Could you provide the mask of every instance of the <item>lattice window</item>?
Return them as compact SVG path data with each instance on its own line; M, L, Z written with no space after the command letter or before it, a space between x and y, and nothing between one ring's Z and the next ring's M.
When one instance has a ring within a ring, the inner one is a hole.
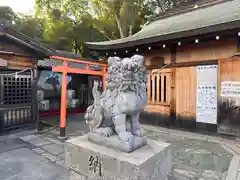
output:
M171 82L171 73L167 72L159 72L155 70L155 71L150 72L148 75L148 90L147 88L148 96L148 102L151 103L161 104L162 103L170 103L170 98L171 90L170 86Z
M4 105L23 104L32 103L33 92L32 89L32 78L28 76L21 76L17 78L16 78L12 76L7 76L3 77L3 103Z

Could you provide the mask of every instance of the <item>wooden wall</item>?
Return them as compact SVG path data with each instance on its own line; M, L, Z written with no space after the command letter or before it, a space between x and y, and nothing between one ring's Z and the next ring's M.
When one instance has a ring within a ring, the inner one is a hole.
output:
M172 55L176 57L175 61L176 61L174 68L168 68L168 72L171 72L171 82L170 89L171 93L169 106L168 110L169 118L170 120L170 114L173 110L177 120L179 116L180 117L184 117L184 119L196 119L196 69L197 63L201 61L216 60L233 56L237 51L237 39L228 39L226 40L217 40L206 43L202 43L190 45L182 45L181 47L177 47L176 54L171 54L169 50L165 49L164 51L162 50L156 51L151 54L146 54L146 60L149 61L155 57L164 57L164 64L169 63L172 58ZM225 74L220 75L222 78L227 79L236 78L240 78L240 71L233 68L240 69L240 65L239 61L226 66L224 63L221 63L221 72L224 68ZM158 104L153 101L148 101L148 104L145 109L145 112L157 113L162 114L166 114L166 107L162 104ZM196 62L195 65L188 66L184 66L184 64L189 62ZM232 74L231 77L228 74L233 71L238 74ZM148 84L148 100L149 98L149 94L150 84ZM158 72L160 77L165 72L163 72ZM157 70L149 70L151 73ZM178 63L182 63L178 67ZM235 64L238 63L239 65ZM155 92L151 93L154 94Z
M160 62L162 61L166 64L171 62L170 51L170 50L166 48L167 49L161 49L153 51L149 51L149 52L144 54L145 60L145 64L147 67L151 65L155 66L156 68L158 64L159 65L163 64Z
M221 96L222 84L222 82L227 81L233 83L239 84L240 80L240 56L235 56L230 58L219 60L218 72L219 74L218 82L219 92L219 99L218 104L219 108L218 125L218 133L223 134L231 135L240 137L240 101L239 94L232 95L230 98L229 96L225 97ZM229 94L228 91L227 94Z
M224 81L240 81L240 56L235 56L237 57L233 57L222 60L220 60L219 65L219 74L220 72L219 82Z
M20 55L6 54L0 53L0 58L6 60L7 60L7 68L10 69L18 69L20 70L28 68L33 68L33 59L29 57L19 56Z
M218 40L211 41L207 43L203 43L199 42L199 44L196 44L179 47L177 48L176 57L176 62L184 62L199 61L203 61L219 59L226 58L231 56L235 54L237 50L237 39L228 39L226 40Z
M8 52L17 54L28 55L29 53L26 49L22 48L22 45L19 45L15 43L14 42L9 40L5 38L0 38L0 52Z
M7 61L7 67L4 68L9 69L13 69L20 70L28 68L33 68L33 64L35 63L36 59L32 58L32 53L21 45L18 44L11 40L1 37L0 40L0 58ZM3 68L5 67L0 67Z

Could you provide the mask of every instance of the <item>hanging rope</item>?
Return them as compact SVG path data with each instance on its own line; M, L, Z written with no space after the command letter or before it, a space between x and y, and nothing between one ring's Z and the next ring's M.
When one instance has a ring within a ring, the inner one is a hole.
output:
M31 74L31 77L33 77L33 70L29 68L22 70L18 72L11 73L7 73L1 74L0 75L6 75L15 76L15 78L18 78L18 75L29 70L30 70Z
M171 62L167 64L160 69L155 69L150 72L153 74L158 73L165 69L167 67L171 64L173 63Z

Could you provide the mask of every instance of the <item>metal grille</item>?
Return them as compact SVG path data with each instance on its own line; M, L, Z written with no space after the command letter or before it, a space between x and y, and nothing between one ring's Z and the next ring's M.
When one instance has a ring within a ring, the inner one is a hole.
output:
M35 125L36 123L36 118L33 118L34 113L33 112L34 101L33 100L34 95L33 90L33 79L31 76L23 75L17 77L8 75L0 75L0 80L1 86L0 93L1 91L0 97L1 101L0 108L1 126L0 133L3 134L7 131L13 130L21 128L26 127L29 125Z
M32 78L28 76L22 76L18 78L12 77L13 76L9 76L7 77L3 77L3 104L6 105L22 104L31 103L32 101L33 94L32 93Z

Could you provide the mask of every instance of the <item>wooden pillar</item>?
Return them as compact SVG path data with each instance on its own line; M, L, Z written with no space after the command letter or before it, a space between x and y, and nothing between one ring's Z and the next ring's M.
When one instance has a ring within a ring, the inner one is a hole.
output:
M36 127L37 131L41 130L39 128L39 104L37 90L37 85L38 75L37 62L33 61L35 62L33 68L33 83L32 81L33 85L32 84L33 92L33 103L32 116L36 123Z
M151 89L151 74L149 70L147 76L148 76L147 89L147 102L150 103L151 101L151 92L152 94Z
M155 81L156 75L154 74L156 73L152 74L151 79L152 82L151 87L152 94L151 101L153 103L155 103L155 95L156 91L155 93L155 88L156 84L155 86Z
M157 89L156 95L157 97L157 103L161 102L160 101L160 73L158 70L157 77L157 85L156 83Z
M58 138L62 139L66 139L67 138L66 127L66 116L67 100L67 73L68 65L67 61L64 60L63 63L62 81L61 96L61 102L60 119L60 137Z
M174 124L177 119L176 112L176 91L175 87L176 75L176 68L171 68L171 73L172 71L170 78L171 76L171 90L170 94L171 92L170 99L171 97L170 102L170 119L172 124ZM171 61L173 64L176 63L177 59L177 48L176 46L172 46L170 50L171 56Z

